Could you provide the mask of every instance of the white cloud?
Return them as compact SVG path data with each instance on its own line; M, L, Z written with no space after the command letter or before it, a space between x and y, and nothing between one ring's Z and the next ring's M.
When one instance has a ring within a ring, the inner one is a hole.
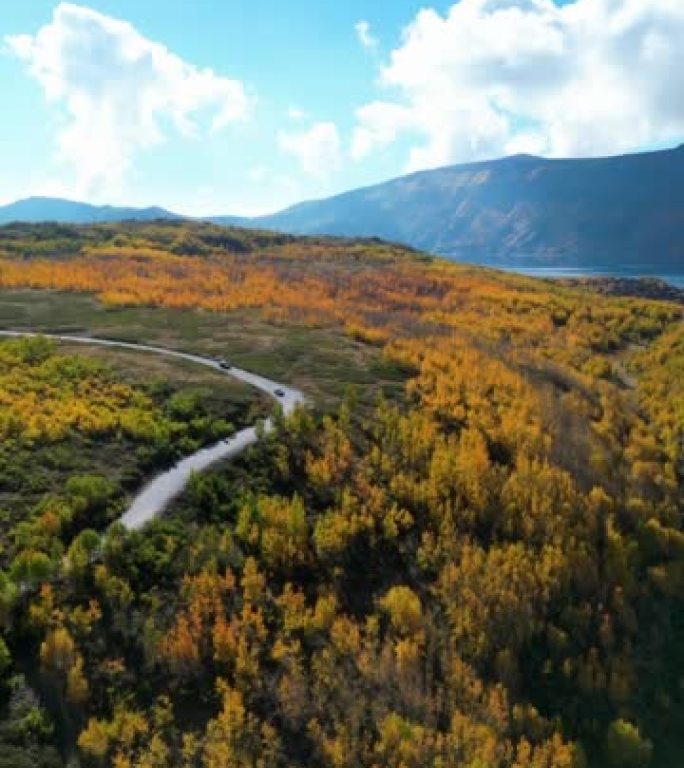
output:
M281 149L297 159L302 169L307 175L323 180L340 167L341 161L341 143L339 134L335 125L330 122L320 122L313 125L310 129L298 132L289 132L281 131L278 135L278 143Z
M51 22L32 35L7 36L5 40L11 52L25 62L30 75L40 83L48 100L65 108L65 124L58 137L58 157L74 174L73 194L94 197L119 195L126 174L137 152L162 142L171 129L185 137L199 136L201 119L207 131L216 132L247 116L251 102L240 82L217 75L210 69L201 69L186 62L163 46L144 37L130 24L79 5L60 3L56 8Z
M298 107L293 105L288 108L288 116L290 120L297 121L301 120L306 117L306 113Z
M375 49L378 45L378 41L372 33L370 23L364 20L358 21L355 26L355 31L359 41L363 47L369 50Z
M378 146L382 147L393 143L402 131L411 127L413 123L413 115L410 109L402 104L377 101L361 107L356 114L358 124L353 136L351 154L354 159L360 159L368 155Z
M433 9L421 10L404 32L403 39L381 71L379 84L391 95L359 108L351 155L357 159L389 145L402 136L413 142L408 161L409 170L523 151L563 156L608 154L679 139L684 131L684 6L682 0L582 0L560 7L550 0L460 0L443 16Z

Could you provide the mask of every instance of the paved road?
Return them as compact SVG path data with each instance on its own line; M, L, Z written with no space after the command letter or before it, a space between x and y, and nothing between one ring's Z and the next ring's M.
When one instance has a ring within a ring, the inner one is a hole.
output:
M252 426L239 431L231 437L216 444L202 449L179 462L176 466L153 479L141 490L120 520L128 530L137 530L162 513L170 503L186 486L192 474L203 471L218 461L232 458L257 441L256 427ZM0 331L0 337L23 337L40 335L61 341L128 349L171 357L206 366L244 382L270 395L282 406L285 415L292 413L296 406L305 402L303 394L297 390L253 373L237 368L223 369L215 359L154 346L92 337L15 331ZM273 428L270 418L264 425L266 433ZM275 394L276 389L282 391L281 397Z

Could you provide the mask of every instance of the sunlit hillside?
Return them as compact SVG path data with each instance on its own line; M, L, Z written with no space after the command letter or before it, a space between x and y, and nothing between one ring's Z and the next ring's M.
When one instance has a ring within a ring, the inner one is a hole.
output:
M676 765L683 752L684 534L681 517L684 468L684 309L679 304L612 296L445 262L375 240L307 239L179 221L90 226L14 225L0 229L0 325L7 328L103 334L220 355L304 389L311 402L238 459L197 477L165 516L138 533L112 527L102 541L97 535L121 510L126 494L103 484L101 466L83 482L64 473L25 506L15 504L31 477L9 494L15 452L24 462L68 444L83 460L116 439L135 445L140 461L169 460L229 428L205 402L126 381L87 357L63 357L46 342L0 342L0 435L14 447L1 453L0 494L4 531L0 579L1 765L63 765L74 754L87 766L308 766L416 768L561 768ZM129 468L128 490L144 477Z

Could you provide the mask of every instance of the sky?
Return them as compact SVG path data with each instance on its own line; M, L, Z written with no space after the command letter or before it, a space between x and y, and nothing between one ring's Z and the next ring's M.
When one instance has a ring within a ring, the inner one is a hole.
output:
M678 145L684 138L684 0L460 0L456 3L406 0L103 0L76 3L48 0L2 0L0 7L0 81L2 89L0 204L32 195L58 196L101 204L160 205L181 213L256 215L275 211L301 200L321 197L424 169L524 152L554 157L598 156Z

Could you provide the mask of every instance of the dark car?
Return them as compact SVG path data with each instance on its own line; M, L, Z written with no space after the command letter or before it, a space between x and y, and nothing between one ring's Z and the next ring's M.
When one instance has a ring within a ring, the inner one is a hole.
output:
M284 397L285 393L281 388L279 388L274 390L274 394L278 397Z
M229 370L232 368L232 364L228 361L224 359L219 359L218 363L221 369Z

